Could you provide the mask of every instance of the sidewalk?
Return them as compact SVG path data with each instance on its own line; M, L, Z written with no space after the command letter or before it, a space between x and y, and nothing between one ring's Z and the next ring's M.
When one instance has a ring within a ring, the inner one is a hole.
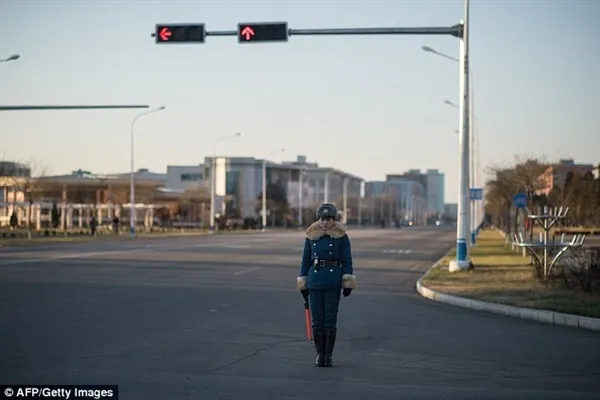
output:
M547 323L596 330L600 330L600 294L587 294L580 291L554 286L547 287L536 281L533 276L533 267L529 265L529 258L510 250L501 235L495 231L483 231L477 243L471 250L471 259L475 266L475 270L450 273L447 268L449 260L455 257L454 249L430 268L428 272L417 281L416 288L418 293L425 298L451 305Z

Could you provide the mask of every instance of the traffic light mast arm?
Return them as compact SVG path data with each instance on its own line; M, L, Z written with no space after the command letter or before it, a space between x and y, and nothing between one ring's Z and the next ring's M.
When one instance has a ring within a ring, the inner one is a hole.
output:
M450 27L389 27L367 28L338 28L316 29L288 29L288 36L314 36L321 35L325 36L344 35L449 35L462 38L464 28L462 24L458 24ZM217 37L232 36L238 36L239 30L223 30L209 31L205 30L205 36L213 36ZM155 38L156 31L150 35ZM169 24L163 24L164 27Z
M462 25L457 25L450 27L392 27L370 28L343 28L321 29L289 29L289 36L300 35L371 35L450 35L460 37L462 37Z

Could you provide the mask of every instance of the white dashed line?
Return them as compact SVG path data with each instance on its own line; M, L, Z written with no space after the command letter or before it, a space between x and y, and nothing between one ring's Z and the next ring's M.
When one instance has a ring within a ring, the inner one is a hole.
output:
M253 268L245 269L234 273L235 276L250 272L256 271L261 269L264 267L255 267Z
M413 272L417 271L421 269L423 269L430 265L429 263L419 263L410 268L410 271Z
M384 249L383 252L386 253L407 254L410 254L412 251L409 249Z

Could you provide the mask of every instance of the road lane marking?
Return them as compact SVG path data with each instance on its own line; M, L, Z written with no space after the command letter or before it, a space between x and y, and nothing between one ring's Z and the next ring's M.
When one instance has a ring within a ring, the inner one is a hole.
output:
M265 267L253 267L255 268L246 269L239 271L233 274L235 275L239 275L250 272L256 271L261 269Z
M151 248L141 247L129 249L101 251L58 255L52 255L34 258L22 259L0 259L0 266L31 263L37 263L46 261L50 261L68 259L88 258L100 256L126 254L164 250L180 250L192 247L206 247L215 246L214 244L188 245L172 246L164 244L166 245L153 245Z
M433 263L429 264L431 263L426 262L422 262L415 265L409 269L412 272L414 272L427 267L428 266L432 265Z

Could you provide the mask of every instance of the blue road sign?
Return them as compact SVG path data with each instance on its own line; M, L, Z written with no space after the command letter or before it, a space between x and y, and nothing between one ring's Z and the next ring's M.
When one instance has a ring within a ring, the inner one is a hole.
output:
M519 193L514 196L513 201L516 208L525 208L527 203L527 197L526 193Z
M473 200L482 200L483 198L483 189L481 188L470 188L470 199Z

